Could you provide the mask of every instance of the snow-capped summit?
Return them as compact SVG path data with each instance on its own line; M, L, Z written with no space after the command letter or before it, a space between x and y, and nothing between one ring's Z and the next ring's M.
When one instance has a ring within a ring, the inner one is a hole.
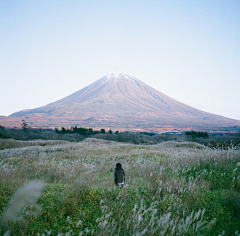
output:
M107 74L109 75L105 76L108 80L115 79L117 80L122 79L136 79L136 78L128 74L118 73L110 73L112 74Z

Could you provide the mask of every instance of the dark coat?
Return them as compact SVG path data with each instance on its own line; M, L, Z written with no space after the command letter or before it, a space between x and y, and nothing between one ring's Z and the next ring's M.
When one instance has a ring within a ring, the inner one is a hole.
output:
M118 183L122 183L125 182L125 171L120 167L116 167L115 170L114 177L114 181L117 186Z

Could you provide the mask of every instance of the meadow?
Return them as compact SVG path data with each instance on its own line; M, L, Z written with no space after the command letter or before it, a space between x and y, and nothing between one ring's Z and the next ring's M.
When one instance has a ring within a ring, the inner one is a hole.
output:
M226 149L210 148L194 142L187 142L169 141L151 145L125 143L91 138L87 138L80 142L56 141L29 141L1 140L0 161L0 234L7 235L130 235L240 235L240 146L233 146ZM121 162L126 174L126 182L123 189L117 189L113 182L114 169L117 162Z

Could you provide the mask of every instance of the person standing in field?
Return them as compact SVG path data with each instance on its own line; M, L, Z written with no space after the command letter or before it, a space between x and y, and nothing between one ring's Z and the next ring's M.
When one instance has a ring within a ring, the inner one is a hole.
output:
M118 164L117 162L114 175L114 179L115 183L118 188L122 188L124 184L125 180L125 172L122 168L122 166L119 162Z

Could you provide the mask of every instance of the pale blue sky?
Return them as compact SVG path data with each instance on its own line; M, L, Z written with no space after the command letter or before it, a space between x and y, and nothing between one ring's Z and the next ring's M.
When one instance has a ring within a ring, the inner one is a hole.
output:
M240 0L171 0L103 1L99 0L93 1L55 0L27 1L0 0L0 9L0 115L8 115L19 110L39 107L64 97L84 87L107 74L114 73L127 73L134 76L158 90L177 100L202 110L240 120Z

